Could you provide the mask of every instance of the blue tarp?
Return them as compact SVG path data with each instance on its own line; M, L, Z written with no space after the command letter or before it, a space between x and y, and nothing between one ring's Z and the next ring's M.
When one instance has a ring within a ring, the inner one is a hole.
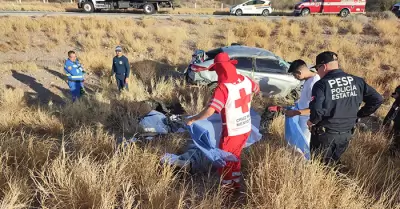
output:
M165 115L157 111L153 110L151 112L147 114L144 118L142 118L139 124L144 130L146 132L163 134L167 134L169 131L169 127L165 124L165 120L167 119Z
M224 151L218 148L219 141L221 136L222 123L221 118L219 114L214 114L208 118L204 120L197 121L190 126L188 126L189 132L195 144L206 156L213 164L213 166L218 167L222 167L226 165L226 161L237 161L237 158L233 154ZM252 129L250 136L245 145L247 147L260 140L262 136L259 132L259 129L261 118L253 109L251 109Z
M191 126L186 126L191 136L193 142L188 148L189 151L179 156L167 153L163 158L164 161L171 157L186 161L191 161L192 169L195 168L200 169L204 167L207 167L206 164L210 163L215 167L221 167L226 165L226 161L235 161L237 160L235 156L218 148L218 146L221 134L222 124L221 118L219 114L214 114L207 119L194 122ZM305 159L310 159L310 154L309 147L298 123L299 119L299 115L294 117L285 117L285 140L298 151L304 154ZM244 147L248 147L261 139L263 137L259 132L261 117L251 108L252 132ZM296 109L296 107L289 107L286 109Z
M309 160L310 158L310 149L305 137L299 125L299 116L296 116L292 117L285 117L285 138L289 145L293 146L296 150L303 154L306 159ZM297 109L297 106L294 106L286 108L289 110Z

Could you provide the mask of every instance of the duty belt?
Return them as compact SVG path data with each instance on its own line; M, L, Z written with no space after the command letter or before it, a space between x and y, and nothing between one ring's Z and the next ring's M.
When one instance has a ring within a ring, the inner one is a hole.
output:
M329 129L322 126L313 126L311 130L311 133L319 135L325 133L337 134L341 134L352 133L354 128L348 131L340 132Z

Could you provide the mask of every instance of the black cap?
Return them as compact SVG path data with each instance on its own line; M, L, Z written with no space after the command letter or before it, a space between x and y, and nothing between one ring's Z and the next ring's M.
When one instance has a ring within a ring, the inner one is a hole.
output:
M338 55L336 53L329 51L325 51L317 55L316 60L315 66L311 67L314 68L316 68L317 65L326 64L332 61L337 61L338 59Z

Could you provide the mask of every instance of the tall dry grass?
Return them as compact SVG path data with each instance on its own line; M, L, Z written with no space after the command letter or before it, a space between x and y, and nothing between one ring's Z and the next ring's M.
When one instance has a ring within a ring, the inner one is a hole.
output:
M188 86L181 78L179 73L187 66L191 52L197 48L208 49L237 42L268 49L287 60L303 59L312 64L317 53L328 49L338 52L341 66L347 71L363 77L382 94L389 92L398 84L399 67L396 62L399 39L398 22L391 20L384 21L377 19L369 21L354 19L345 20L334 17L320 17L299 21L280 20L266 21L254 18L246 21L232 18L203 20L194 18L186 20L159 20L148 18L138 21L122 18L83 18L72 21L65 17L16 18L12 17L2 17L0 35L4 41L0 42L0 46L5 49L3 71L42 70L35 61L20 63L11 62L8 49L20 39L39 40L53 44L36 44L22 41L14 50L25 56L26 50L36 50L48 56L55 45L77 47L78 56L88 72L98 75L100 88L94 93L75 103L67 102L62 108L53 104L32 104L27 102L27 94L20 89L2 91L0 95L0 205L4 208L27 208L31 207L52 208L268 208L400 208L399 159L388 155L389 138L381 132L357 132L343 158L349 172L345 175L314 162L310 163L305 161L286 146L282 129L285 121L280 116L272 122L262 141L244 152L243 163L245 193L238 199L228 198L218 187L218 179L214 174L193 176L183 171L177 174L174 168L160 164L160 158L165 152L180 153L185 150L187 134L178 134L156 137L151 141L133 143L126 145L116 143L122 139L127 139L142 131L136 121L151 109L142 101L147 100L157 100L173 106L180 105L187 114L196 114L206 105L210 96L208 88ZM120 43L131 63L132 74L128 82L130 90L119 95L115 88L115 81L109 78L114 48ZM262 111L266 104L276 103L257 96L253 106ZM377 113L381 117L387 112L391 99L387 99ZM13 36L17 31L22 35Z

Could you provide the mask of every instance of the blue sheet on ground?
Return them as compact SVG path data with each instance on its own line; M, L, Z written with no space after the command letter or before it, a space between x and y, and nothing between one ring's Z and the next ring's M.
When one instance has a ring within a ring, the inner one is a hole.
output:
M218 114L214 114L208 118L204 120L197 121L190 126L188 126L189 132L193 140L196 145L206 156L212 163L216 167L222 167L226 165L226 161L237 161L237 158L232 154L228 152L222 150L218 148L219 141L221 136L222 125L221 116ZM252 130L250 135L245 145L247 147L260 140L262 136L259 132L261 117L251 108L251 116Z
M296 116L292 117L285 117L285 138L289 145L293 146L296 150L303 154L306 159L309 160L310 158L310 149L305 137L299 125L299 116ZM298 108L295 106L294 106L286 108L292 110Z
M143 128L145 132L149 132L163 134L167 134L169 131L169 129L167 125L165 124L166 116L158 111L153 110L149 113L144 117L143 117L139 123L139 125Z

